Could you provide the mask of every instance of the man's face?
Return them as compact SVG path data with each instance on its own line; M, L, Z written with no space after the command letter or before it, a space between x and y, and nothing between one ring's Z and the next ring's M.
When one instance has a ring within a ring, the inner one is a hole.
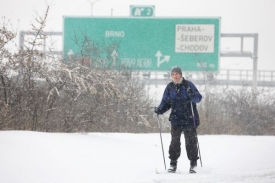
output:
M182 75L176 72L173 72L171 75L172 78L174 82L176 82L180 80L182 76L180 76Z

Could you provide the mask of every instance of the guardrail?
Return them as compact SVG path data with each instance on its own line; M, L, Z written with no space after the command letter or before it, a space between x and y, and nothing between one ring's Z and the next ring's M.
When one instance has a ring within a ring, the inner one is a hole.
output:
M253 78L253 71L251 70L220 70L220 72L218 73L211 73L207 72L197 73L183 73L184 77L194 82L195 84L200 85L209 84L224 85L228 86L229 85L248 86L252 86ZM171 81L170 75L169 72L143 72L136 75L132 77L137 77L141 79L143 83L148 84L165 85ZM258 86L271 87L275 87L275 71L259 70L257 74L257 82Z

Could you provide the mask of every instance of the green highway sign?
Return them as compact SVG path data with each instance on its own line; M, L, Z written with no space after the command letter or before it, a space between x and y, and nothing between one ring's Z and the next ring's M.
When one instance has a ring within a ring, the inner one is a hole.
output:
M117 18L113 17L109 18L95 17L64 17L63 45L64 45L63 51L66 59L72 55L83 56L82 52L84 44L80 44L81 41L88 40L92 42L85 45L110 45L114 43L120 45L109 49L108 53L112 63L118 66L121 65L137 70L150 71L169 71L172 66L179 66L185 71L210 71L214 72L219 70L220 40L220 18L130 18Z
M153 6L137 6L131 5L130 8L130 16L135 17L154 17L155 13L155 6L151 5Z

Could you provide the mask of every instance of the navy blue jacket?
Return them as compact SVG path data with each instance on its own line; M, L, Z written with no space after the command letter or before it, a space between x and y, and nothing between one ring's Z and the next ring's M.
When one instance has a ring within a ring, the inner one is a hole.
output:
M196 127L200 124L199 115L195 104L200 102L202 98L202 96L199 92L194 84L190 81L188 81L183 78L183 79L182 83L177 86L172 82L167 85L164 92L161 103L158 108L159 109L159 113L162 114L169 110L171 107L171 111L169 119L172 125L176 125L180 126L183 130ZM193 110L195 118L195 125L194 123L192 115L191 105L191 101L186 88L187 84L189 86L194 93L194 97L192 99ZM177 91L177 87L179 88L178 93Z

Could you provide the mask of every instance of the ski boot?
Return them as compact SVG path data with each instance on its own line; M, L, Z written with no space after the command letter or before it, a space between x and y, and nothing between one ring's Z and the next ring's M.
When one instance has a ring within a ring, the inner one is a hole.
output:
M196 173L197 163L197 161L192 162L191 160L189 173Z
M177 168L177 161L175 160L171 160L169 169L168 170L169 173L175 173Z

